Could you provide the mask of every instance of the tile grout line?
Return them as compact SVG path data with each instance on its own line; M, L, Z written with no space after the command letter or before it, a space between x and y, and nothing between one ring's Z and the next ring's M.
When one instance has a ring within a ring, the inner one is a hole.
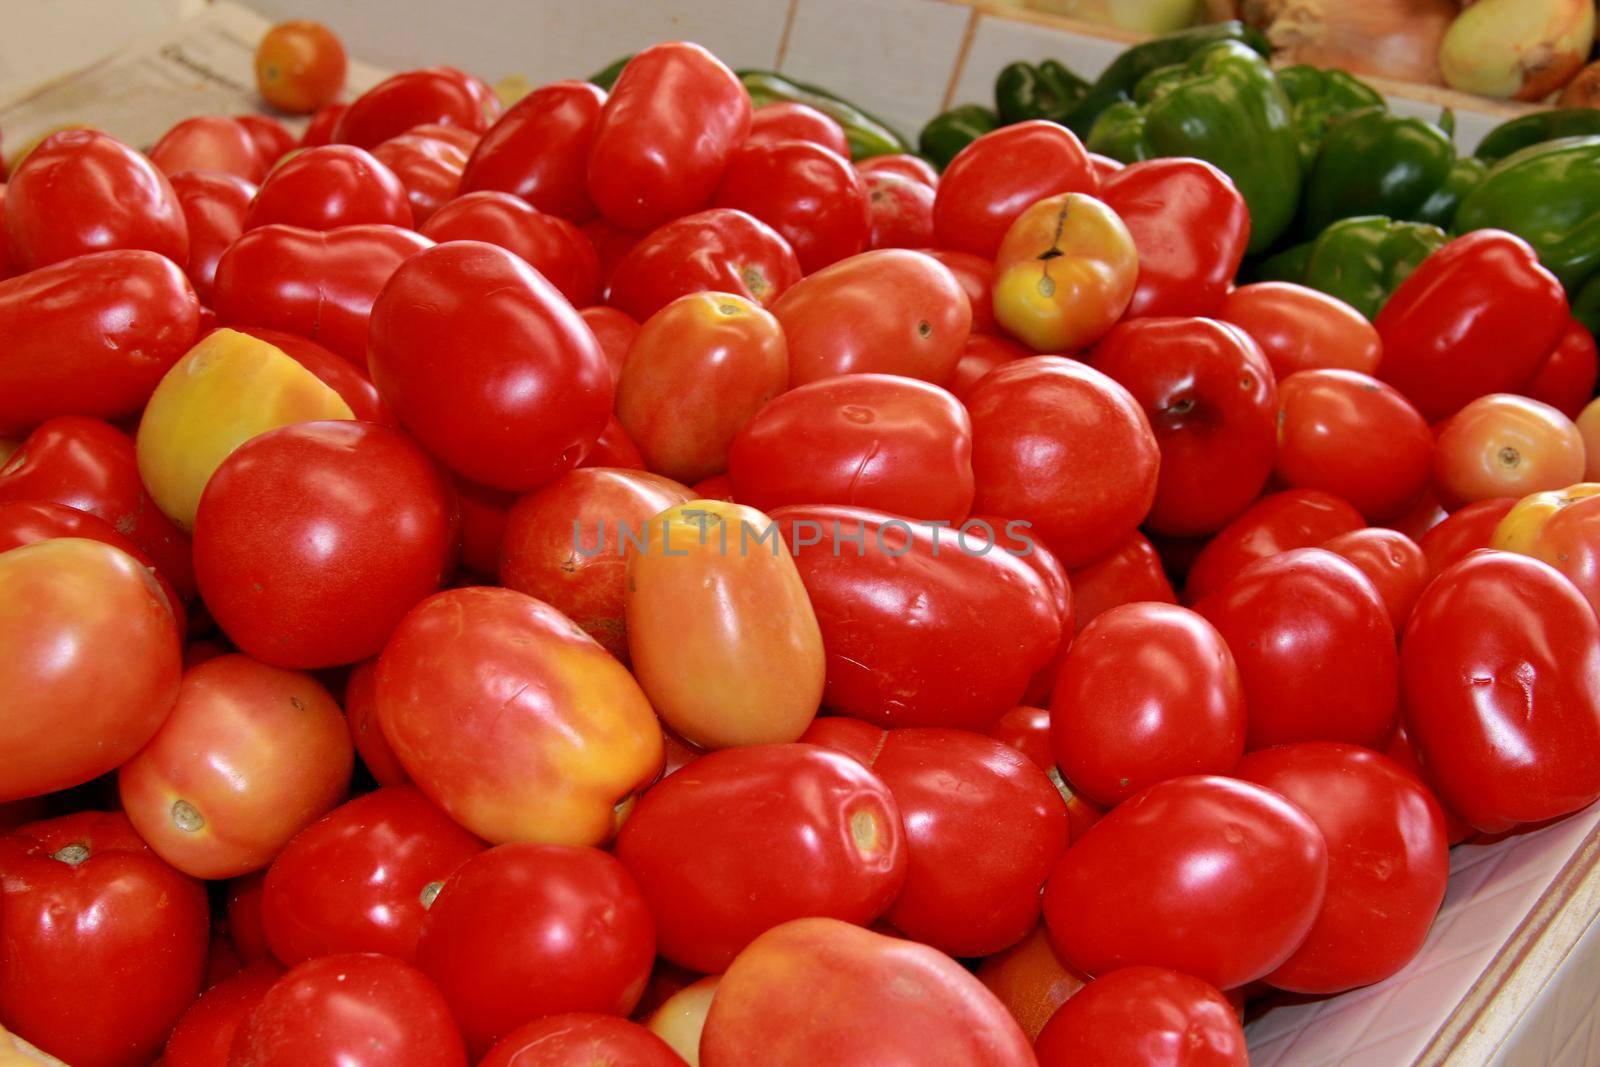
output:
M960 42L950 78L940 106L940 112L950 109L968 58L982 14L975 6L971 10Z
M777 71L782 71L789 47L792 32L798 11L800 0L789 0L773 69Z

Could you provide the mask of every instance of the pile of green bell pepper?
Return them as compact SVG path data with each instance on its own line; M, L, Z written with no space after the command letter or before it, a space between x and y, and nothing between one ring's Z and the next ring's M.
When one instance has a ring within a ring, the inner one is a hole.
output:
M1490 227L1508 230L1527 240L1538 253L1542 263L1561 280L1569 293L1575 296L1600 272L1600 135L1563 138L1535 144L1506 156L1494 165L1474 190L1465 197L1454 219L1454 229L1461 233Z
M1437 226L1376 216L1344 218L1328 227L1312 240L1287 250L1261 263L1255 272L1256 280L1294 281L1337 297L1373 320L1393 292L1421 262L1448 242L1448 235Z

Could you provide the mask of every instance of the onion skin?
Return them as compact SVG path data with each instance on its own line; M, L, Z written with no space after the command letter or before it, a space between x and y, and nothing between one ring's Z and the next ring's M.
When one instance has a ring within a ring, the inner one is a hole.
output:
M1242 0L1239 7L1245 20L1265 32L1274 49L1274 62L1343 68L1355 74L1433 85L1444 85L1438 59L1440 45L1460 10L1455 0Z
M1594 42L1595 12L1592 0L1478 0L1453 23L1440 48L1439 61L1446 83L1456 89L1492 97L1529 101L1540 101L1566 84L1584 65Z
M1600 109L1600 60L1584 68L1567 84L1558 101L1558 106L1565 108L1583 108Z

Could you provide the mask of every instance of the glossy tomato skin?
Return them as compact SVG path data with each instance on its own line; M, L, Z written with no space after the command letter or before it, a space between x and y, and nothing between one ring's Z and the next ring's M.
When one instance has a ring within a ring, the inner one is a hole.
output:
M955 276L958 284L968 297L972 313L971 334L996 334L998 329L994 319L992 295L994 264L992 260L969 253L954 250L924 248L921 253L940 262Z
M1529 557L1503 552L1474 553L1438 575L1419 600L1402 640L1401 668L1407 730L1444 803L1479 831L1494 832L1567 814L1600 797L1600 698L1591 682L1600 670L1600 622L1583 596L1553 568ZM1484 604L1494 604L1495 611L1486 618Z
M321 232L285 226L267 226L246 232L224 253L218 264L213 301L223 325L268 328L292 333L315 341L363 368L367 363L367 335L373 302L400 264L433 243L410 229L387 226L356 226Z
M436 67L400 72L377 84L352 102L340 118L333 141L369 149L418 125L431 124L456 127L482 134L500 114L500 102L481 80L450 67Z
M263 164L268 170L286 154L298 146L298 139L284 124L269 116L257 113L234 115L234 121L244 128L256 145Z
M737 76L702 46L685 42L666 42L642 50L627 63L606 100L595 127L588 160L588 192L596 207L612 224L635 231L651 229L708 205L729 159L750 131L752 110L750 98Z
M411 227L413 219L405 188L391 170L365 150L349 144L334 144L306 149L276 167L266 178L245 217L246 230L273 223L323 231L349 225L378 224Z
M284 972L274 962L262 960L248 965L233 975L211 986L182 1015L167 1040L162 1056L163 1067L226 1067L233 1038L243 1020Z
M1232 1005L1218 990L1198 979L1163 967L1135 966L1112 971L1086 985L1060 1008L1038 1036L1035 1049L1041 1067L1062 1067L1090 1063L1133 1063L1179 1067L1247 1067L1249 1061L1243 1029Z
M1595 396L1597 379L1600 375L1600 356L1594 336L1580 321L1573 320L1556 345L1546 357L1525 389L1527 395L1555 407L1570 419L1577 419L1584 408Z
M1233 657L1221 634L1201 616L1175 605L1134 602L1109 609L1086 626L1073 643L1062 664L1051 702L1051 738L1055 761L1062 775L1098 804L1115 805L1154 783L1188 774L1228 774L1243 754L1247 724L1244 689Z
M1006 363L1033 355L1028 349L1006 338L974 332L969 336L961 357L945 385L952 394L964 402L981 379L994 369Z
M1036 1040L1040 1032L1061 1004L1087 984L1088 978L1062 962L1050 942L1047 929L1041 921L1029 935L1012 947L984 959L975 973L978 978L1011 1013L1031 1041Z
M966 529L967 552L961 549L962 534L864 509L834 506L776 508L772 515L786 546L791 549L821 628L827 659L824 706L883 726L941 726L982 730L1021 699L1033 675L1051 661L1062 639L1064 617L1058 594L1029 558L1010 552L1001 537L1027 531L973 525ZM1019 554L1034 547L1030 539L1016 549Z
M976 385L966 400L973 422L973 462L976 484L975 511L1028 521L1031 535L1045 542L1068 569L1099 558L1130 534L1149 512L1158 490L1159 445L1142 408L1125 388L1100 371L1061 356L1016 360L997 369ZM1073 471L1072 479L1061 478L1061 471Z
M580 315L594 334L604 353L614 379L619 376L628 351L641 325L625 312L607 306L594 306L580 309Z
M1256 344L1241 330L1209 318L1136 318L1116 326L1085 356L1088 363L1125 387L1141 405L1161 451L1156 496L1144 523L1151 529L1180 537L1214 532L1244 510L1260 493L1272 468L1278 395L1272 370Z
M1418 543L1427 558L1429 580L1436 578L1442 571L1460 561L1475 550L1490 548L1498 525L1518 502L1516 497L1502 497L1477 501L1453 512L1445 519L1428 530Z
M539 87L508 109L482 137L463 170L460 189L464 193L486 190L503 191L517 196L539 210L580 224L595 215L587 187L588 154L594 131L607 96L605 91L585 81L563 80Z
M135 413L147 400L160 378L192 345L198 330L199 310L194 291L175 262L149 251L125 250L96 253L36 269L0 282L0 389L0 435L20 436L56 415L83 415L114 420Z
M1328 851L1321 832L1304 812L1273 792L1250 783L1213 776L1191 776L1160 782L1112 810L1066 852L1046 886L1043 907L1053 942L1066 962L1093 976L1134 964L1171 967L1225 989L1259 979L1281 965L1303 941L1321 906L1327 881Z
M1556 408L1524 396L1500 392L1473 399L1439 427L1432 456L1433 483L1440 500L1451 507L1487 499L1556 490L1583 480L1586 457L1584 440L1576 425Z
M444 883L423 921L416 962L442 990L474 1055L482 1055L511 1030L541 1016L574 1010L627 1015L642 995L654 959L656 940L649 910L634 878L615 857L590 847L510 843L491 849L467 861Z
M1380 753L1350 745L1312 742L1253 752L1240 763L1235 776L1276 791L1303 810L1317 824L1327 842L1329 859L1327 890L1320 911L1304 943L1266 979L1272 986L1300 993L1329 994L1377 982L1399 971L1418 953L1443 899L1450 869L1443 814L1432 794L1404 769Z
M273 107L292 113L310 113L325 105L337 95L344 86L347 70L347 59L340 39L326 26L313 21L295 20L276 25L261 39L254 58L257 86L264 100Z
M364 365L358 366L314 341L301 336L259 327L241 327L239 331L271 344L310 372L340 396L357 420L398 428L398 420L378 393L367 374Z
M868 247L873 249L899 247L918 249L926 248L933 243L932 214L934 195L932 187L899 174L882 172L862 177L866 187L871 223L871 230Z
M746 146L796 140L809 142L831 151L847 160L850 158L850 149L842 127L831 117L806 104L794 101L779 101L754 108L749 133L744 142Z
M228 1067L467 1067L462 1037L439 990L418 969L403 961L375 954L354 953L326 956L304 962L279 978L245 1018L236 1032L227 1061Z
M805 917L766 932L739 955L718 986L700 1041L701 1067L737 1067L758 1062L769 1067L803 1067L823 1063L838 1067L1034 1067L1036 1061L1025 1035L1005 1009L965 968L928 946L877 934L833 919ZM883 996L891 988L903 991L903 996Z
M185 216L190 239L185 271L200 301L210 303L218 263L222 255L243 231L244 218L258 187L237 175L207 171L186 171L172 175L171 183Z
M939 179L934 207L934 230L940 246L993 259L1013 222L1033 204L1055 195L1072 192L1096 195L1100 182L1077 135L1055 122L1032 120L1001 127L974 140L953 158Z
M499 1041L477 1067L682 1067L685 1061L662 1039L638 1024L613 1016L580 1012L572 1012L542 1017L518 1027Z
M867 158L855 163L857 171L865 178L875 174L896 174L904 176L934 189L939 184L939 173L928 161L916 155L898 153Z
M659 725L645 697L627 670L557 610L510 589L466 588L438 593L413 609L393 635L379 660L377 688L378 721L404 767L423 792L466 828L494 843L517 840L583 844L606 842L614 831L617 806L656 777L663 760Z
M648 790L623 825L617 844L617 855L637 880L655 920L659 952L668 959L707 974L722 971L758 935L792 919L821 914L859 924L870 923L890 906L907 880L907 845L899 808L884 781L850 758L807 743L732 748L702 756Z
M1428 793L1439 806L1444 818L1444 826L1447 844L1453 846L1476 837L1478 832L1464 822L1455 813L1444 806L1430 776L1419 760L1416 749L1410 741L1404 721L1401 721L1384 753L1394 763L1409 773L1424 786Z
M794 251L776 230L745 212L724 208L714 208L672 220L639 240L621 257L610 277L608 303L641 323L677 298L692 293L708 291L732 293L767 307L802 277Z
M298 147L312 147L336 142L338 126L350 105L340 102L334 102L322 106L313 113L298 142Z
M1141 533L1133 532L1104 556L1068 571L1075 607L1075 624L1078 632L1103 612L1118 605L1142 601L1175 604L1177 599L1154 546Z
M1396 635L1401 633L1415 603L1429 580L1427 557L1417 543L1398 531L1380 527L1371 527L1339 535L1319 546L1338 555L1355 565L1372 584L1384 602Z
M209 928L207 899L203 886L169 867L151 852L121 813L86 812L20 826L0 843L0 1024L43 1050L81 1067L142 1067L159 1053L168 1031L199 992L204 971Z
M1590 482L1573 485L1561 490L1530 495L1519 502L1497 527L1491 547L1523 553L1550 564L1567 577L1592 605L1600 601L1600 538L1595 537L1600 519L1600 484Z
M867 249L871 235L872 217L865 184L850 165L847 157L808 141L787 140L743 145L731 154L713 199L716 206L743 210L774 227L793 248L804 275Z
M1082 193L1066 193L1037 202L1022 213L1008 231L994 258L993 304L997 323L1005 332L1039 353L1073 353L1095 343L1123 316L1130 303L1139 275L1137 248L1125 224L1104 202Z
M369 342L372 379L407 429L432 453L458 473L474 481L505 490L526 490L545 483L574 466L594 443L610 414L613 388L609 371L592 333L551 284L512 252L480 242L460 241L427 249L400 266L373 305Z
M1331 538L1366 526L1361 514L1341 498L1321 490L1288 490L1265 496L1211 538L1190 567L1185 587L1185 602L1194 603L1215 590L1250 562L1293 549L1318 546Z
M599 299L599 262L592 243L576 226L561 217L542 213L511 194L485 191L462 195L442 207L421 228L422 234L437 242L468 240L487 242L511 250L545 276L575 308L590 305Z
M8 179L4 221L13 268L24 272L86 254L119 249L140 249L157 253L178 264L187 262L189 237L183 211L166 176L139 153L104 133L73 128L50 135L36 148Z
M205 171L232 175L256 184L265 176L268 163L262 157L256 142L247 129L234 119L219 115L201 115L182 120L170 129L150 150L149 161L170 179L183 172Z
M376 146L372 151L373 157L391 170L404 187L411 210L411 224L420 229L438 209L457 195L463 170L478 140L477 135L456 127L426 125L411 129Z
M964 407L946 391L931 384L900 376L862 373L821 380L784 393L762 407L733 440L727 467L740 501L762 510L797 504L837 504L871 508L912 518L944 520L958 525L969 515L974 491L971 461L971 422Z
M1369 375L1375 373L1382 355L1382 343L1376 330L1359 311L1335 297L1305 286L1284 282L1263 282L1238 287L1225 297L1218 317L1245 330L1257 341L1280 380L1300 371L1324 369L1347 370Z

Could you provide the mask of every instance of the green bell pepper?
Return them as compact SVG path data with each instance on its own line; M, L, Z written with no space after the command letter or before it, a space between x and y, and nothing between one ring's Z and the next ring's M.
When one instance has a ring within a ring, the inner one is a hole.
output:
M1323 69L1307 65L1296 65L1277 71L1278 81L1291 105L1291 119L1296 131L1302 166L1310 172L1330 126L1343 116L1371 108L1386 108L1387 104L1381 94L1345 71Z
M1439 126L1422 119L1402 117L1383 109L1369 109L1347 117L1329 129L1306 186L1303 219L1306 233L1320 233L1338 219L1379 214L1394 219L1413 219L1432 194L1446 184L1456 157L1451 137Z
M1492 129L1484 138L1475 151L1477 158L1493 163L1519 150L1537 144L1566 137L1600 135L1600 110L1589 108L1573 108L1542 111L1507 121Z
M1600 274L1584 285L1572 299L1572 315L1581 322L1594 334L1600 337Z
M737 72L756 107L775 102L796 102L806 104L831 117L843 127L853 160L858 160L874 156L912 152L911 144L889 125L847 101L818 86L796 81L774 72L762 70L742 70Z
M1448 230L1451 226L1462 202L1483 180L1489 169L1489 164L1475 157L1460 157L1452 166L1446 180L1422 205L1415 213L1415 221L1426 222Z
M1299 282L1344 300L1370 320L1375 318L1392 293L1426 258L1449 241L1444 231L1430 224L1394 220L1377 216L1347 218L1333 224L1311 243Z
M1030 120L1042 119L1060 122L1084 96L1090 84L1054 59L1047 59L1037 64L1018 61L1005 66L996 78L995 87L996 110L1002 124L1008 125Z
M586 80L598 86L609 93L613 87L622 70L633 57L631 53L620 57L601 70L589 76Z
M919 138L919 152L941 170L968 144L984 134L999 128L1000 122L995 112L980 105L968 105L960 106L936 116L922 129Z
M1298 149L1286 99L1265 59L1247 45L1228 39L1202 48L1183 64L1150 72L1136 87L1132 105L1108 109L1090 132L1088 148L1127 162L1156 157L1195 157L1213 163L1231 177L1249 207L1252 226L1249 250L1258 253L1272 246L1293 222L1300 195L1301 173Z
M1600 136L1562 138L1522 149L1496 163L1478 186L1463 200L1452 227L1458 234L1489 227L1507 230L1527 240L1539 254L1540 262L1560 279L1570 294L1576 292L1600 269L1600 158Z
M1307 241L1290 247L1248 267L1244 275L1250 282L1277 281L1304 284L1305 273L1315 241Z

